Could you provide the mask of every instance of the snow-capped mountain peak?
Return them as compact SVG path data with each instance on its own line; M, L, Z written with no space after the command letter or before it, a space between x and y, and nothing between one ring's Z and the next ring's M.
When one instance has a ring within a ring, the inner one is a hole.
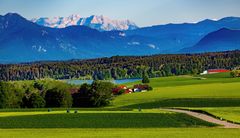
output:
M93 15L89 17L81 17L81 16L77 14L73 14L68 17L64 17L42 18L35 18L31 20L31 21L40 25L55 28L63 28L74 25L88 26L88 27L99 30L100 31L108 31L117 30L121 31L126 30L130 30L137 29L138 27L135 23L128 20L113 20L107 17L102 15L98 16L97 15Z

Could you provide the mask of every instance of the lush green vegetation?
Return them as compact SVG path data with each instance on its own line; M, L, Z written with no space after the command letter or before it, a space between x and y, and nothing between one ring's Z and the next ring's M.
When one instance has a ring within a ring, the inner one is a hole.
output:
M175 75L196 74L208 69L215 69L220 68L231 69L239 66L240 60L240 51L232 51L230 52L209 53L203 54L187 54L177 55L163 55L128 57L122 57L118 56L110 58L105 58L86 60L75 60L63 62L39 62L23 64L18 64L0 65L0 80L31 80L45 78L63 79L78 78L89 78L103 80L101 79L106 79L137 78L141 78L145 71L150 78Z
M25 81L15 82L6 82L0 81L0 108L32 108L55 107L67 107L69 108L73 106L76 107L96 107L105 106L109 104L112 99L113 95L112 94L112 90L114 87L113 83L107 82L95 81L90 85L86 84L81 86L73 86L68 84L61 81L47 80L39 80L35 81L29 81L23 82Z

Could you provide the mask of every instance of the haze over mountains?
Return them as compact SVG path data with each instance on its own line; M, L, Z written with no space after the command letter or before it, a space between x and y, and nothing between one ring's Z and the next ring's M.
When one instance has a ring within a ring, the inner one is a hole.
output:
M59 18L55 21L45 18L41 18L36 20L30 21L13 12L0 17L0 62L3 63L24 62L44 60L59 60L80 59L104 57L119 55L146 55L155 54L178 53L214 52L216 51L233 50L240 48L239 43L240 37L239 33L240 25L240 17L229 17L216 21L210 20L206 20L196 23L173 24L161 25L156 26L139 28L133 23L129 21L117 21L109 19L103 16L93 16L84 19L79 16L75 16L64 18Z

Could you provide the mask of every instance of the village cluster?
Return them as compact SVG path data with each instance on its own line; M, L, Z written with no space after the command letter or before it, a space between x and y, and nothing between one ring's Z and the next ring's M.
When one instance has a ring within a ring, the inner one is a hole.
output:
M113 89L113 91L112 91L114 95L128 94L136 92L144 92L151 91L152 89L152 87L146 84L139 84L135 85L131 88L126 87L128 86L122 85L121 85Z

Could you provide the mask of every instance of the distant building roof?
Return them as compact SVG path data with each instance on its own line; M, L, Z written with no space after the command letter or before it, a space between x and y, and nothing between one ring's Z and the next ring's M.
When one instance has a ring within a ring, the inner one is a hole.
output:
M210 69L209 68L208 73L219 73L230 72L230 70L224 69Z

